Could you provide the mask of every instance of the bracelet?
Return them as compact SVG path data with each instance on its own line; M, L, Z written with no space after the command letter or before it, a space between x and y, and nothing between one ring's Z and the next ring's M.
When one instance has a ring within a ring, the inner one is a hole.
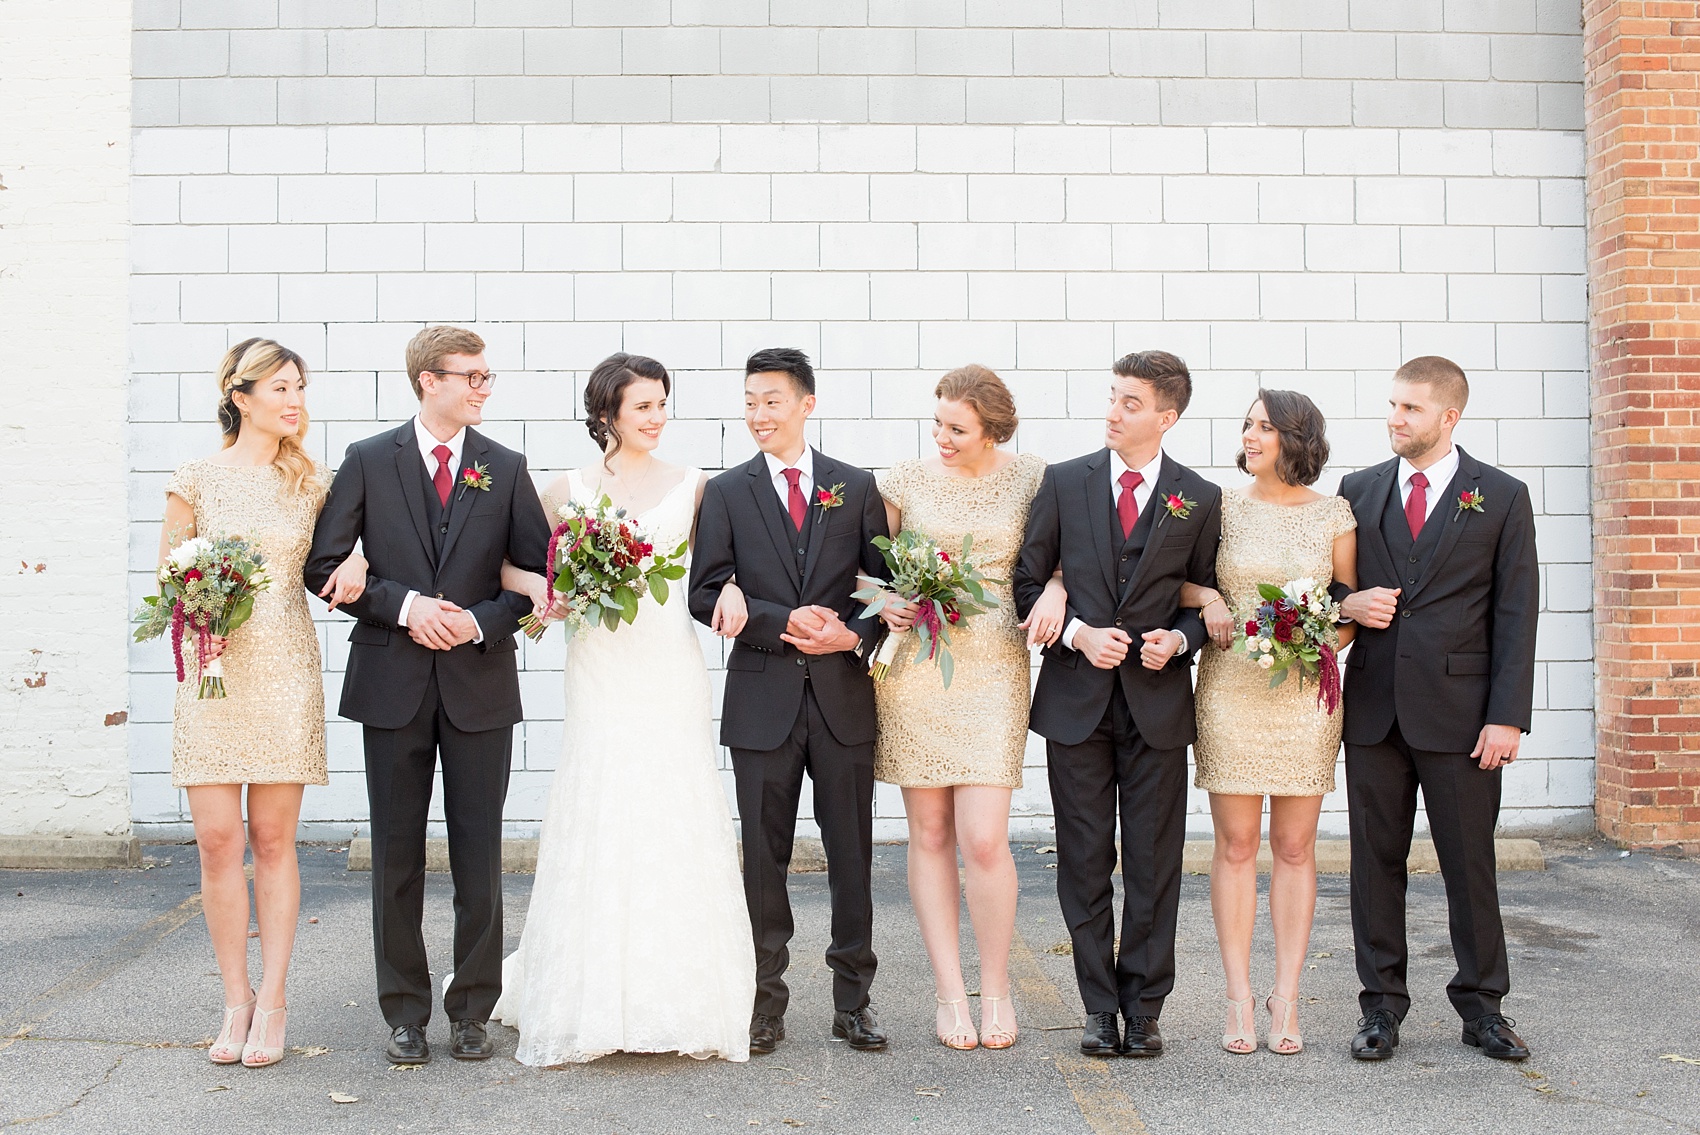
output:
M1208 609L1209 606L1216 602L1222 602L1226 610L1228 607L1224 598L1219 592L1214 598L1202 606L1201 611Z

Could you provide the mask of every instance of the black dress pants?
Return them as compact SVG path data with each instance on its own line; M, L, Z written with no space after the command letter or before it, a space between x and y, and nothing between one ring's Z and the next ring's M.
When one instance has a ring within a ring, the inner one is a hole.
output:
M401 729L364 728L365 760L371 820L374 943L380 1011L391 1027L428 1024L434 999L422 928L427 820L439 756L441 760L455 915L452 982L444 996L444 1010L449 1019L487 1021L500 995L503 952L501 872L502 817L511 763L512 727L470 733L456 729L443 710L434 674L413 720Z
M833 974L834 1007L843 1012L866 1007L877 962L872 946L871 868L874 744L844 745L833 736L819 709L812 687L808 684L789 738L775 750L732 749L732 755L744 853L744 883L755 948L758 987L753 1012L778 1017L785 1013L790 995L784 979L794 927L787 885L804 770L813 782L814 813L826 853L831 901L831 943L825 958Z
M1388 1008L1402 1021L1411 1004L1407 985L1408 951L1406 934L1407 864L1420 786L1448 898L1450 932L1458 970L1448 986L1448 998L1464 1021L1497 1012L1509 988L1509 966L1498 898L1494 837L1501 797L1501 770L1484 770L1466 754L1422 751L1407 745L1396 721L1387 738L1375 745L1346 745L1346 764L1351 851L1350 897L1362 1012Z
M1100 724L1085 741L1074 746L1048 742L1048 772L1057 828L1059 901L1071 936L1077 981L1087 1013L1122 1011L1124 1016L1159 1016L1165 999L1174 989L1175 947L1185 834L1186 749L1152 749L1138 732L1118 681ZM1115 951L1113 891L1118 806L1121 826L1121 853L1124 894L1119 957Z

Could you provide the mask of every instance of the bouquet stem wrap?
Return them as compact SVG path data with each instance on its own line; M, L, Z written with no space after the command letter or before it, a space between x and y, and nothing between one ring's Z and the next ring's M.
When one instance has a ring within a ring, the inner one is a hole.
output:
M872 542L881 552L890 574L890 580L861 580L866 586L852 595L867 604L858 618L869 618L884 608L894 593L901 601L917 605L912 629L922 640L915 660L934 663L939 668L943 686L948 689L954 673L954 660L950 650L950 628L966 618L999 606L997 597L986 592L985 585L996 581L986 579L972 562L972 534L965 537L960 553L953 558L927 536L905 528L895 539L876 537ZM876 681L885 679L908 630L890 633L876 652L870 671Z

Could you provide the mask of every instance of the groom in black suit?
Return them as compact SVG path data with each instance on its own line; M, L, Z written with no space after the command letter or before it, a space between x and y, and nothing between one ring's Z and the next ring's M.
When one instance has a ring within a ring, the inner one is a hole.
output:
M1190 667L1206 633L1198 611L1179 609L1180 589L1187 581L1213 588L1220 531L1220 488L1163 454L1160 441L1188 406L1192 381L1183 361L1164 351L1130 353L1115 363L1104 450L1050 467L1033 503L1013 585L1018 612L1024 620L1060 564L1069 600L1063 641L1047 648L1031 708L1031 728L1047 739L1049 779L1057 828L1059 898L1072 940L1077 980L1088 1017L1080 1049L1092 1056L1156 1056L1163 1050L1158 1018L1172 988L1185 821L1187 748L1196 735ZM1118 806L1124 895L1119 958L1114 949L1113 873Z
M876 964L872 943L871 866L875 707L867 660L883 625L876 619L857 620L857 575L884 576L883 559L870 540L888 534L883 504L872 475L808 447L803 428L815 405L815 377L804 352L778 347L753 354L746 364L746 421L761 453L709 481L702 498L689 589L692 616L710 625L721 590L733 578L746 597L748 620L729 653L720 742L731 748L743 840L745 892L756 946L757 990L750 1031L752 1053L770 1053L782 1039L789 994L784 978L794 926L786 885L804 771L814 784L814 810L827 857L832 910L831 945L825 958L834 975L834 1033L858 1049L881 1049L887 1040L868 1003Z
M1358 518L1358 591L1343 599L1343 614L1361 624L1345 666L1344 733L1351 843L1351 904L1363 1018L1350 1050L1360 1060L1391 1058L1407 1011L1406 868L1420 786L1448 897L1452 943L1458 968L1447 994L1463 1021L1463 1041L1498 1059L1525 1060L1530 1051L1499 1010L1509 987L1509 967L1497 892L1494 834L1500 804L1502 768L1517 759L1521 735L1531 727L1539 580L1530 491L1521 481L1470 456L1451 440L1470 393L1465 373L1451 360L1428 355L1406 363L1395 373L1388 424L1395 459L1344 477L1340 489Z
M405 425L350 445L320 516L304 574L308 590L317 592L359 541L371 569L364 595L344 608L356 618L339 713L363 724L372 849L373 923L380 1010L393 1030L386 1054L394 1064L423 1064L430 1058L425 1032L434 1001L422 930L427 816L440 755L454 892L454 977L443 998L451 1026L451 1056L483 1060L493 1053L485 1026L502 988L501 830L514 726L522 717L516 660L518 620L532 609L528 598L501 589L503 558L527 571L544 572L550 529L522 456L474 431L493 385L478 334L449 326L421 330L407 348L407 368L421 408Z

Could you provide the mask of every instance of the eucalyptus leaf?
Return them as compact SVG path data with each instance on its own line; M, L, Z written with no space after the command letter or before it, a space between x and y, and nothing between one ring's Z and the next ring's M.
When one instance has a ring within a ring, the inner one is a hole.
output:
M941 673L941 677L944 688L949 688L953 677L954 667L953 657L949 650L942 650L938 662Z
M666 577L660 573L650 579L649 584L650 593L658 604L665 604L669 596L669 587Z

